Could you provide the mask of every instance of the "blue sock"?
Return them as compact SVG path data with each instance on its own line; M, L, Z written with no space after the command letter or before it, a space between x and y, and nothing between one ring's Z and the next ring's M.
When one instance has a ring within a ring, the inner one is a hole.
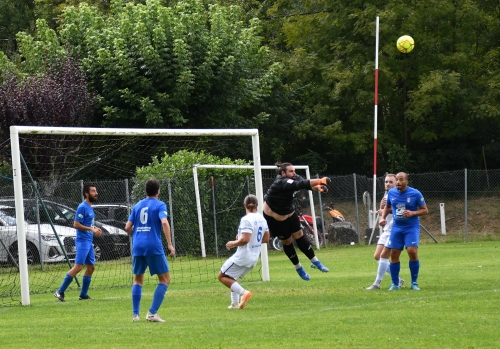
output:
M395 285L399 285L399 280L400 266L400 262L396 262L398 263L390 263L390 271L392 282Z
M156 288L154 293L153 300L150 310L149 310L151 314L156 314L162 303L166 292L167 292L168 286L165 284L159 283Z
M81 297L87 296L88 291L91 281L92 277L90 276L86 276L84 275L82 279L82 286L80 294L80 298Z
M67 274L66 275L63 281L63 282L58 290L59 293L63 293L69 286L73 280L74 279L71 275Z
M132 296L133 314L135 315L139 315L140 309L140 303L142 295L142 286L135 283L132 287Z
M416 283L417 281L419 272L420 264L419 260L415 260L417 261L409 261L409 267L411 275L412 283L414 282Z

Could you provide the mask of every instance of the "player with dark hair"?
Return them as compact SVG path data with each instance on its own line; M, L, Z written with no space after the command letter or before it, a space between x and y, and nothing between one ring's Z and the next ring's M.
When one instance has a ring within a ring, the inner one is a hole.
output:
M389 241L387 246L391 251L391 257L390 268L392 284L388 290L399 290L400 255L405 246L409 257L409 266L412 282L409 289L416 290L420 290L417 282L420 265L418 255L418 249L420 234L420 217L429 213L423 195L416 189L408 186L409 179L407 173L401 172L396 175L396 188L389 190L386 204L379 223L384 227L387 223L386 218L392 209L393 220L393 224Z
M328 192L327 185L331 182L327 176L320 179L305 179L296 174L294 166L290 163L276 163L278 176L268 190L264 198L263 212L272 236L277 236L282 242L284 251L294 266L297 272L302 279L308 281L310 277L300 263L292 242L292 237L294 238L299 248L311 261L311 267L316 268L323 272L327 272L330 270L322 264L315 255L314 251L309 241L303 234L300 223L293 204L294 193L303 189L324 192Z
M162 229L170 251L170 256L174 256L175 250L172 243L166 203L157 199L160 193L160 185L157 179L151 179L146 182L145 188L147 197L142 200L135 205L127 221L125 228L128 234L132 236L133 245L132 252L132 266L134 277L132 292L133 322L140 321L139 315L145 269L149 267L150 276L156 274L159 282L155 290L151 306L146 316L146 321L157 322L165 322L157 313L163 301L170 282L170 271L163 247L162 240Z
M77 274L83 269L85 263L86 269L83 278L79 300L87 300L91 299L87 294L95 267L95 255L93 247L93 237L102 235L102 230L94 225L94 212L91 205L97 201L98 193L95 185L89 184L85 184L83 188L82 193L85 199L77 208L73 225L76 230L76 240L75 238L76 253L74 266L67 273L61 285L54 295L58 300L65 302L65 292Z
M261 244L269 242L269 232L267 223L263 216L257 212L258 201L256 196L252 195L248 195L244 200L244 206L247 214L241 218L238 230L237 240L226 242L226 248L230 249L237 246L237 251L224 263L218 275L219 281L231 289L231 300L230 309L243 309L252 295L250 291L244 289L238 282L238 278L244 277L247 273L253 269L257 263L260 255Z

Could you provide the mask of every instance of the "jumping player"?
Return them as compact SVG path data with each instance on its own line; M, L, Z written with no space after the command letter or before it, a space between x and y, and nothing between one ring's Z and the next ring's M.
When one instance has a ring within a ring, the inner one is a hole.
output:
M315 255L314 251L308 240L303 234L298 216L295 212L293 204L294 193L302 189L324 192L328 192L327 185L331 182L327 176L320 179L304 179L296 174L294 166L290 163L276 163L277 167L276 171L278 174L275 180L268 190L264 198L263 212L272 236L276 236L280 239L283 245L283 250L294 266L297 272L302 279L308 281L310 277L300 263L292 242L292 237L294 238L299 248L311 261L311 267L316 268L323 272L327 272L330 270L322 264Z

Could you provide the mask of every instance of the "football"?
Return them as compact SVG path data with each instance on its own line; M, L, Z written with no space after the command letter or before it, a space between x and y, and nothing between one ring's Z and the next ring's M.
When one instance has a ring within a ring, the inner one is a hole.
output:
M400 37L397 41L397 48L400 52L404 53L408 53L412 51L415 45L414 41L412 37L407 35L405 35Z

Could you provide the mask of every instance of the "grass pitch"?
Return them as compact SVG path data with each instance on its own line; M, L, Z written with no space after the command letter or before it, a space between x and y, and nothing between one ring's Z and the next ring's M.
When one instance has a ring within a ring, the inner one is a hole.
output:
M0 348L9 348L319 348L498 348L500 341L498 326L500 322L500 289L498 281L500 258L499 242L423 244L420 249L421 268L419 282L422 291L411 291L407 255L402 254L401 277L408 281L402 290L389 292L390 278L387 274L379 291L364 291L374 281L377 265L373 258L374 246L350 246L330 248L318 251L317 255L330 270L328 274L311 269L300 251L299 256L312 278L308 283L300 279L283 253L271 252L269 257L271 282L240 282L254 294L244 310L226 309L230 302L229 290L217 281L201 284L171 285L159 313L167 323L148 323L144 319L150 304L154 289L154 285L144 286L140 322L132 323L130 288L102 290L90 289L89 294L95 299L88 301L78 301L78 292L66 292L66 303L58 302L52 294L36 295L31 297L32 305L28 307L17 306L0 308Z

